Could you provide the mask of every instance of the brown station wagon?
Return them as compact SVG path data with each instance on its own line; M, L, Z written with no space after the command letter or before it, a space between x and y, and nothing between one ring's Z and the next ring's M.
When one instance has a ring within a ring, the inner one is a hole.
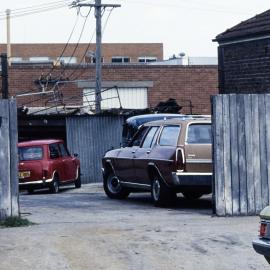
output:
M130 192L147 191L151 191L152 200L156 206L168 205L174 202L177 193L182 193L187 199L196 199L200 197L204 194L208 194L212 192L212 149L211 117L202 118L184 118L155 121L143 124L133 138L128 147L112 150L106 153L102 161L103 167L104 189L108 197L116 199L122 199L128 196Z

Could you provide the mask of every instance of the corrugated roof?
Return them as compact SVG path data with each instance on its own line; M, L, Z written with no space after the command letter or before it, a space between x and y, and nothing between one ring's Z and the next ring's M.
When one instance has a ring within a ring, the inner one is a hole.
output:
M270 34L270 9L266 11L251 18L247 20L242 22L235 26L218 35L214 41L222 42L223 41L230 41L245 38L249 38L267 35Z

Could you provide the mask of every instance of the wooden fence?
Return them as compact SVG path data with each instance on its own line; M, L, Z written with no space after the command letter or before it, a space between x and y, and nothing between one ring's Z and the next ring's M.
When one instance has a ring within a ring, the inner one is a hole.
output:
M230 95L220 95L214 96L212 100L213 112L213 139L214 183L215 187L214 191L216 211L217 215L223 216L246 215L251 215L258 214L265 206L269 205L270 197L270 94L261 94L257 95L253 94L241 95L232 94Z
M0 100L0 220L12 216L19 216L18 190L18 178L17 137L17 108L15 100Z

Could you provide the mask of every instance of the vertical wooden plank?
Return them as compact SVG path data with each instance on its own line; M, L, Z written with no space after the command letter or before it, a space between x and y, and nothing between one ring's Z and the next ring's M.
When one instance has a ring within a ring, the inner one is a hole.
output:
M11 214L11 210L10 177L10 150L9 145L10 147L9 134L9 106L7 100L0 100L0 115L1 119L0 136L0 220L12 215Z
M224 180L223 178L224 183L225 203L226 215L232 215L233 206L232 203L232 194L231 163L231 147L230 126L230 115L229 96L227 95L223 95L223 146L224 166L223 164L224 172Z
M270 116L269 118L270 112L270 94L266 94L265 97L265 114L267 117L265 118L266 130L266 163L267 173L268 191L268 206L270 203L270 142Z
M253 162L252 133L253 126L252 115L252 109L251 96L250 94L248 95L244 95L245 125L245 135L246 141L245 139L246 155L246 161L247 193L247 200L248 214L252 215L256 213L255 206L255 191L254 187L253 166ZM269 139L270 137L270 128L269 130ZM269 105L269 111L270 109L270 103ZM270 147L269 150L270 152Z
M18 141L17 120L17 108L16 101L12 99L9 103L9 126L10 148L10 178L11 184L10 182L11 194L11 215L14 216L18 216L19 214L19 200L18 179L18 146L17 148Z
M253 125L252 132L252 136L253 162L252 161L253 167L253 177L254 181L255 197L255 209L257 215L262 209L261 187L261 182L260 161L260 148L259 143L260 145L259 138L260 140L259 127L259 116L258 99L258 95L252 95L252 121Z
M230 96L230 126L231 134L230 132L231 140L231 160L232 182L232 187L233 209L233 215L239 215L240 213L240 194L239 177L238 164L239 160L238 159L238 131L237 114L237 110L236 95L234 94Z
M240 211L241 215L246 215L248 214L247 193L247 180L246 175L247 177L246 168L246 149L245 142L246 144L245 131L245 119L244 96L242 95L237 95L237 111L238 133L238 161L239 169L238 167L239 173L239 184L240 206Z
M267 148L266 143L267 145L266 138L266 116L265 99L265 95L259 95L258 100L259 108L258 106L259 112L259 132L260 160L260 167L261 179L260 177L261 183L262 204L262 208L263 208L268 205L269 198L268 197L268 189L267 168L267 151L266 153Z
M224 163L223 154L223 113L222 96L218 95L213 97L213 114L214 124L213 128L214 132L214 140L213 144L214 154L214 158L215 186L216 214L219 216L225 216L226 212L225 211L225 205L224 182L224 174L223 167Z

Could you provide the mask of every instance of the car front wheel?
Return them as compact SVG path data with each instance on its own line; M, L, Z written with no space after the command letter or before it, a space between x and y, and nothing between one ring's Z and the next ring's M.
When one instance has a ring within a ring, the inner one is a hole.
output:
M155 176L152 182L151 189L151 196L155 206L161 207L166 206L170 206L174 204L176 199L176 193L172 191L169 187L167 187L161 178L162 177L156 176Z
M104 190L106 194L109 198L116 199L123 199L129 196L129 191L122 186L118 178L112 173L105 177L103 184Z

